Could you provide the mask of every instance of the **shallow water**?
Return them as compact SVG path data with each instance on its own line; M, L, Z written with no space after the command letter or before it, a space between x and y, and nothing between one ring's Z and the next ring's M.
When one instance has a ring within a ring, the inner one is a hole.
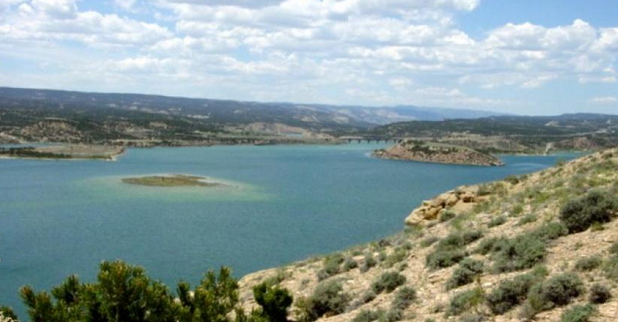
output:
M402 229L404 218L424 199L461 185L501 179L508 175L532 172L555 164L558 159L571 159L575 154L548 156L504 156L507 166L491 168L380 160L369 157L370 151L383 146L372 144L352 144L337 146L242 146L228 147L132 149L117 162L74 161L0 160L0 303L13 306L23 315L17 292L20 285L31 284L38 290L59 284L67 275L76 273L86 280L94 279L100 260L119 259L145 266L150 275L172 286L181 278L196 283L204 272L222 265L232 266L236 276L381 238ZM192 174L214 178L228 183L232 188L159 188L122 184L121 177L166 173Z

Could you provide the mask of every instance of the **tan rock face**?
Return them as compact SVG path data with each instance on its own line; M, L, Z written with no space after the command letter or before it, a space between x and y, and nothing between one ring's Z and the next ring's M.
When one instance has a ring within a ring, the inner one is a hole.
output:
M447 210L459 211L470 208L470 205L464 205L476 203L479 199L476 195L475 187L462 187L456 190L447 192L440 195L431 200L424 201L420 207L412 211L412 213L406 218L405 223L408 225L421 225L425 222L437 219L440 213Z

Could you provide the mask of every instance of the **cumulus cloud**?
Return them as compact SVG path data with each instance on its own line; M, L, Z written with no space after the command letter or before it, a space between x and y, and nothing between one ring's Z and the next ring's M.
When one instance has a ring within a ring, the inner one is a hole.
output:
M88 52L96 53L90 64L71 64L71 60L59 58L56 67L66 69L66 75L102 75L110 79L136 84L152 82L166 78L182 81L188 87L218 86L200 96L235 89L244 99L301 100L305 98L323 102L380 104L391 103L443 104L454 106L460 104L489 106L512 104L509 100L491 98L494 89L501 88L535 91L556 80L569 80L581 84L615 83L618 46L618 28L599 28L579 18L567 25L549 27L536 23L506 24L474 38L457 24L457 15L475 10L481 4L480 0L147 0L113 0L113 5L122 10L117 14L81 10L79 0L5 0L0 2L0 45L27 53L37 50L73 51L78 54ZM484 95L470 95L471 89L479 89Z

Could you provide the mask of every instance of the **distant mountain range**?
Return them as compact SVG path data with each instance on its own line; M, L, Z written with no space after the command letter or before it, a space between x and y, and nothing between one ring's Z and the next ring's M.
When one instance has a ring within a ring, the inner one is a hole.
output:
M419 120L437 121L448 119L467 119L499 115L499 113L466 109L455 109L407 106L376 107L323 105L318 104L268 103L173 97L153 95L102 93L92 93L68 91L0 87L0 108L28 107L33 108L52 108L78 110L85 109L110 109L136 111L174 115L206 120L216 123L235 124L246 124L258 122L277 123L313 129L325 127L346 127L364 128L404 121Z

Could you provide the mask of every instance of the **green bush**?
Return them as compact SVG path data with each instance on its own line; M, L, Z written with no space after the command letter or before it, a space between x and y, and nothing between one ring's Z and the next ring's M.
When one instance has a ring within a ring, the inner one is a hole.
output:
M467 245L476 241L482 238L483 237L483 233L482 232L477 230L473 230L473 231L464 232L462 235L463 243L463 245Z
M493 251L494 247L498 244L506 243L507 239L503 237L493 237L491 238L486 238L481 241L478 246L473 252L476 253L480 254L485 255Z
M489 223L487 224L489 228L492 228L498 226L503 225L507 220L505 216L497 216L489 221Z
M271 286L266 283L262 283L254 287L253 290L254 298L257 304L259 304L261 308L256 314L270 322L287 322L287 314L288 308L292 305L293 299L292 295L290 294L288 290L280 288L277 286Z
M415 289L411 287L403 287L398 290L392 303L391 304L391 308L394 309L404 310L408 308L417 297L417 294Z
M584 305L578 305L571 308L567 310L562 314L560 322L586 322L590 321L590 319L594 314L596 312L596 308L589 304Z
M517 224L519 226L520 226L537 221L538 217L534 214L528 214L520 219Z
M312 295L305 301L301 301L300 306L301 315L303 320L313 321L327 314L337 315L343 313L350 302L350 298L347 294L343 292L343 288L340 282L335 280L336 281L328 281L318 284Z
M449 316L459 315L462 313L479 305L483 302L484 298L484 294L482 288L474 288L474 289L462 292L458 294L451 298L446 314Z
M347 257L343 263L343 270L345 271L349 271L358 267L358 262L352 258L351 257Z
M374 300L376 297L377 296L375 292L371 290L369 290L362 294L360 301L364 304L368 303Z
M406 282L406 277L397 272L386 272L381 275L372 283L371 287L373 291L377 294L379 294L383 292L390 293Z
M524 302L530 289L534 284L543 280L547 272L541 269L535 269L533 272L517 276L512 279L501 282L500 285L489 294L486 299L487 304L491 311L496 315L500 315L505 313Z
M374 257L371 253L366 253L364 257L364 261L363 264L360 269L362 273L366 272L373 267L377 266L377 262Z
M456 217L456 214L454 212L450 211L444 211L440 213L439 217L439 221L442 223L446 222Z
M493 270L499 273L516 271L530 268L541 262L546 257L546 243L530 234L524 234L511 239L505 239L495 243L491 251L494 262L493 266Z
M513 185L518 184L520 182L518 177L514 175L509 175L503 180Z
M397 263L401 262L406 259L408 255L408 251L406 249L402 248L396 248L386 259L384 262L384 266L388 268L392 267Z
M449 290L465 285L469 284L473 282L475 278L482 274L484 265L483 262L468 258L461 261L458 268L454 271L452 276L447 280L446 285L446 289Z
M578 276L572 273L565 273L553 277L543 282L535 284L530 290L528 296L528 301L533 310L537 312L551 309L569 304L572 299L578 297L583 291L583 284Z
M607 192L596 190L592 190L582 197L568 202L561 210L560 217L561 221L566 225L570 233L574 233L581 232L587 229L594 223L604 223L608 222L613 218L614 214L618 209L618 202L615 196Z
M604 271L607 278L614 280L618 280L618 256L613 255L615 256L610 257L602 266Z
M361 310L355 317L352 321L353 322L371 322L377 320L383 316L384 316L384 312L380 311L368 310Z
M460 250L448 250L444 251L438 250L426 256L426 266L432 270L450 267L458 263L462 260L467 256L465 252Z
M439 241L439 238L434 236L430 236L420 241L420 246L424 248L428 247L432 245L436 242Z
M552 222L544 225L530 232L530 235L534 237L542 240L549 241L554 240L560 237L568 235L568 229L563 223L559 222Z
M338 254L326 257L323 262L323 267L317 274L319 281L323 280L335 275L339 274L341 271L341 265L344 261L343 255Z
M178 284L176 297L170 293L165 285L149 278L142 267L130 265L120 261L111 262L103 261L100 266L96 281L92 283L82 284L75 276L71 276L59 286L53 288L50 294L46 292L36 293L30 286L25 286L19 292L27 308L31 322L70 322L97 321L101 322L122 321L209 321L230 322L229 315L235 310L239 318L246 316L238 305L238 285L228 268L222 267L218 275L213 271L209 271L193 291L188 283L182 281Z
M583 258L577 261L575 265L575 269L579 271L590 271L600 267L603 262L601 257L599 256L593 256L589 257Z
M426 266L432 269L446 268L455 265L465 258L468 255L461 249L465 246L479 239L483 236L482 232L474 230L462 234L458 233L454 233L447 236L438 243L435 250L426 257Z
M612 296L610 289L605 286L598 284L593 284L590 289L589 294L589 302L593 304L602 304L607 302Z

